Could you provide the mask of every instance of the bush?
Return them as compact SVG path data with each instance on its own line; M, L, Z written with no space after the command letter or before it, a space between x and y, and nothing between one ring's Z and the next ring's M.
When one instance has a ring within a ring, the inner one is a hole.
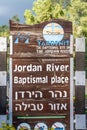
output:
M16 130L14 127L3 122L2 124L2 128L0 128L0 130Z

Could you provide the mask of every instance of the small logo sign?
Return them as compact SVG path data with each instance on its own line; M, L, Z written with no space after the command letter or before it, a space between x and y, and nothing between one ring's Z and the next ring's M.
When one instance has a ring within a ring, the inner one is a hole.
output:
M56 41L57 43L61 41L63 39L64 35L64 31L62 26L57 23L56 23L53 22L48 24L44 27L43 32L43 36L46 41L50 43L49 44L53 42L55 45Z
M19 126L17 128L17 130L23 130L21 129L26 130L31 130L31 128L29 124L25 123L23 123L19 124Z
M37 123L34 128L34 130L48 130L48 128L46 124L44 123Z
M51 128L54 130L65 130L65 128L63 124L59 122L55 122L52 126Z

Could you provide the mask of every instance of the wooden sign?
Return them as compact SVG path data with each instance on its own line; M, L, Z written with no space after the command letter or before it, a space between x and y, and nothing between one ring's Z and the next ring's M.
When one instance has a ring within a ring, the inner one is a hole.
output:
M13 123L17 128L17 130L18 130L22 127L27 127L27 129L37 129L39 130L40 128L44 130L50 128L63 130L67 129L68 130L72 129L71 120L70 116L72 112L72 116L73 115L72 110L70 103L72 99L71 98L72 96L70 95L71 91L71 80L72 78L70 77L71 73L71 67L70 40L70 35L72 32L72 26L71 22L65 21L58 19L50 21L35 25L25 25L14 23L10 20L10 30L12 35L13 35L11 43L11 64L12 68L11 72L12 74L12 78L10 79L12 86L12 109L13 117L12 115Z

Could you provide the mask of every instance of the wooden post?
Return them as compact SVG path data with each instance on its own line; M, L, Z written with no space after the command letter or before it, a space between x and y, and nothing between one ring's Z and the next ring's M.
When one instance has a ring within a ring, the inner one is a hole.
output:
M6 37L0 37L0 127L2 122L6 122L6 117L7 119L6 112L6 96L7 84L6 79L7 81L7 75L6 68L7 70L6 64L6 60L7 46L7 41Z
M84 125L86 124L81 122L85 122L85 114L84 116L85 112L85 38L77 38L76 41L76 67L75 78L76 76L75 88L76 104L75 109L76 107L76 129L85 129L86 126Z
M8 80L10 80L10 84L9 95L10 99L9 97L9 124L13 125L12 124L12 58L10 58L9 64L10 68L9 66L10 75L10 79ZM10 41L10 54L13 54L13 47L12 44L13 46L13 41L12 36L9 37Z
M79 114L84 114L85 110L85 70L84 72L85 66L85 39L83 38L77 38L76 41L76 85L75 83L76 87L76 113Z

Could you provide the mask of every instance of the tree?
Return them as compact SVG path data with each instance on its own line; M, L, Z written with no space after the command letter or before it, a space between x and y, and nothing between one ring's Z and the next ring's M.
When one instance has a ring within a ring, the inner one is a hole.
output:
M55 18L61 18L61 16L64 16L64 11L61 6L60 6L58 2L56 4L56 2L53 4L52 0L38 0L33 3L33 7L32 10L25 10L24 15L26 25L27 24L33 24L42 22Z
M82 35L86 37L87 37L87 2L83 2L83 0L81 3L81 0L74 0L71 2L71 6L68 6L68 10L66 12L66 19L72 21L73 25L73 29L75 37L76 36L81 36L79 35L83 36Z
M71 4L71 0L51 0L54 5L54 3L58 3L64 8L65 8L69 5Z
M7 25L3 25L1 26L0 27L0 36L4 36L9 37L9 27Z
M83 2L87 2L87 0L80 0Z
M16 22L20 22L20 20L18 16L19 15L14 15L12 18L13 21Z
M84 1L86 0L70 0L72 1L64 0L38 0L33 3L33 7L32 10L25 10L24 15L26 25L27 24L34 24L46 21L52 19L57 18L61 18L67 20L72 21L73 25L73 30L74 36L83 36L87 37L87 21L86 23L87 19L87 2Z

